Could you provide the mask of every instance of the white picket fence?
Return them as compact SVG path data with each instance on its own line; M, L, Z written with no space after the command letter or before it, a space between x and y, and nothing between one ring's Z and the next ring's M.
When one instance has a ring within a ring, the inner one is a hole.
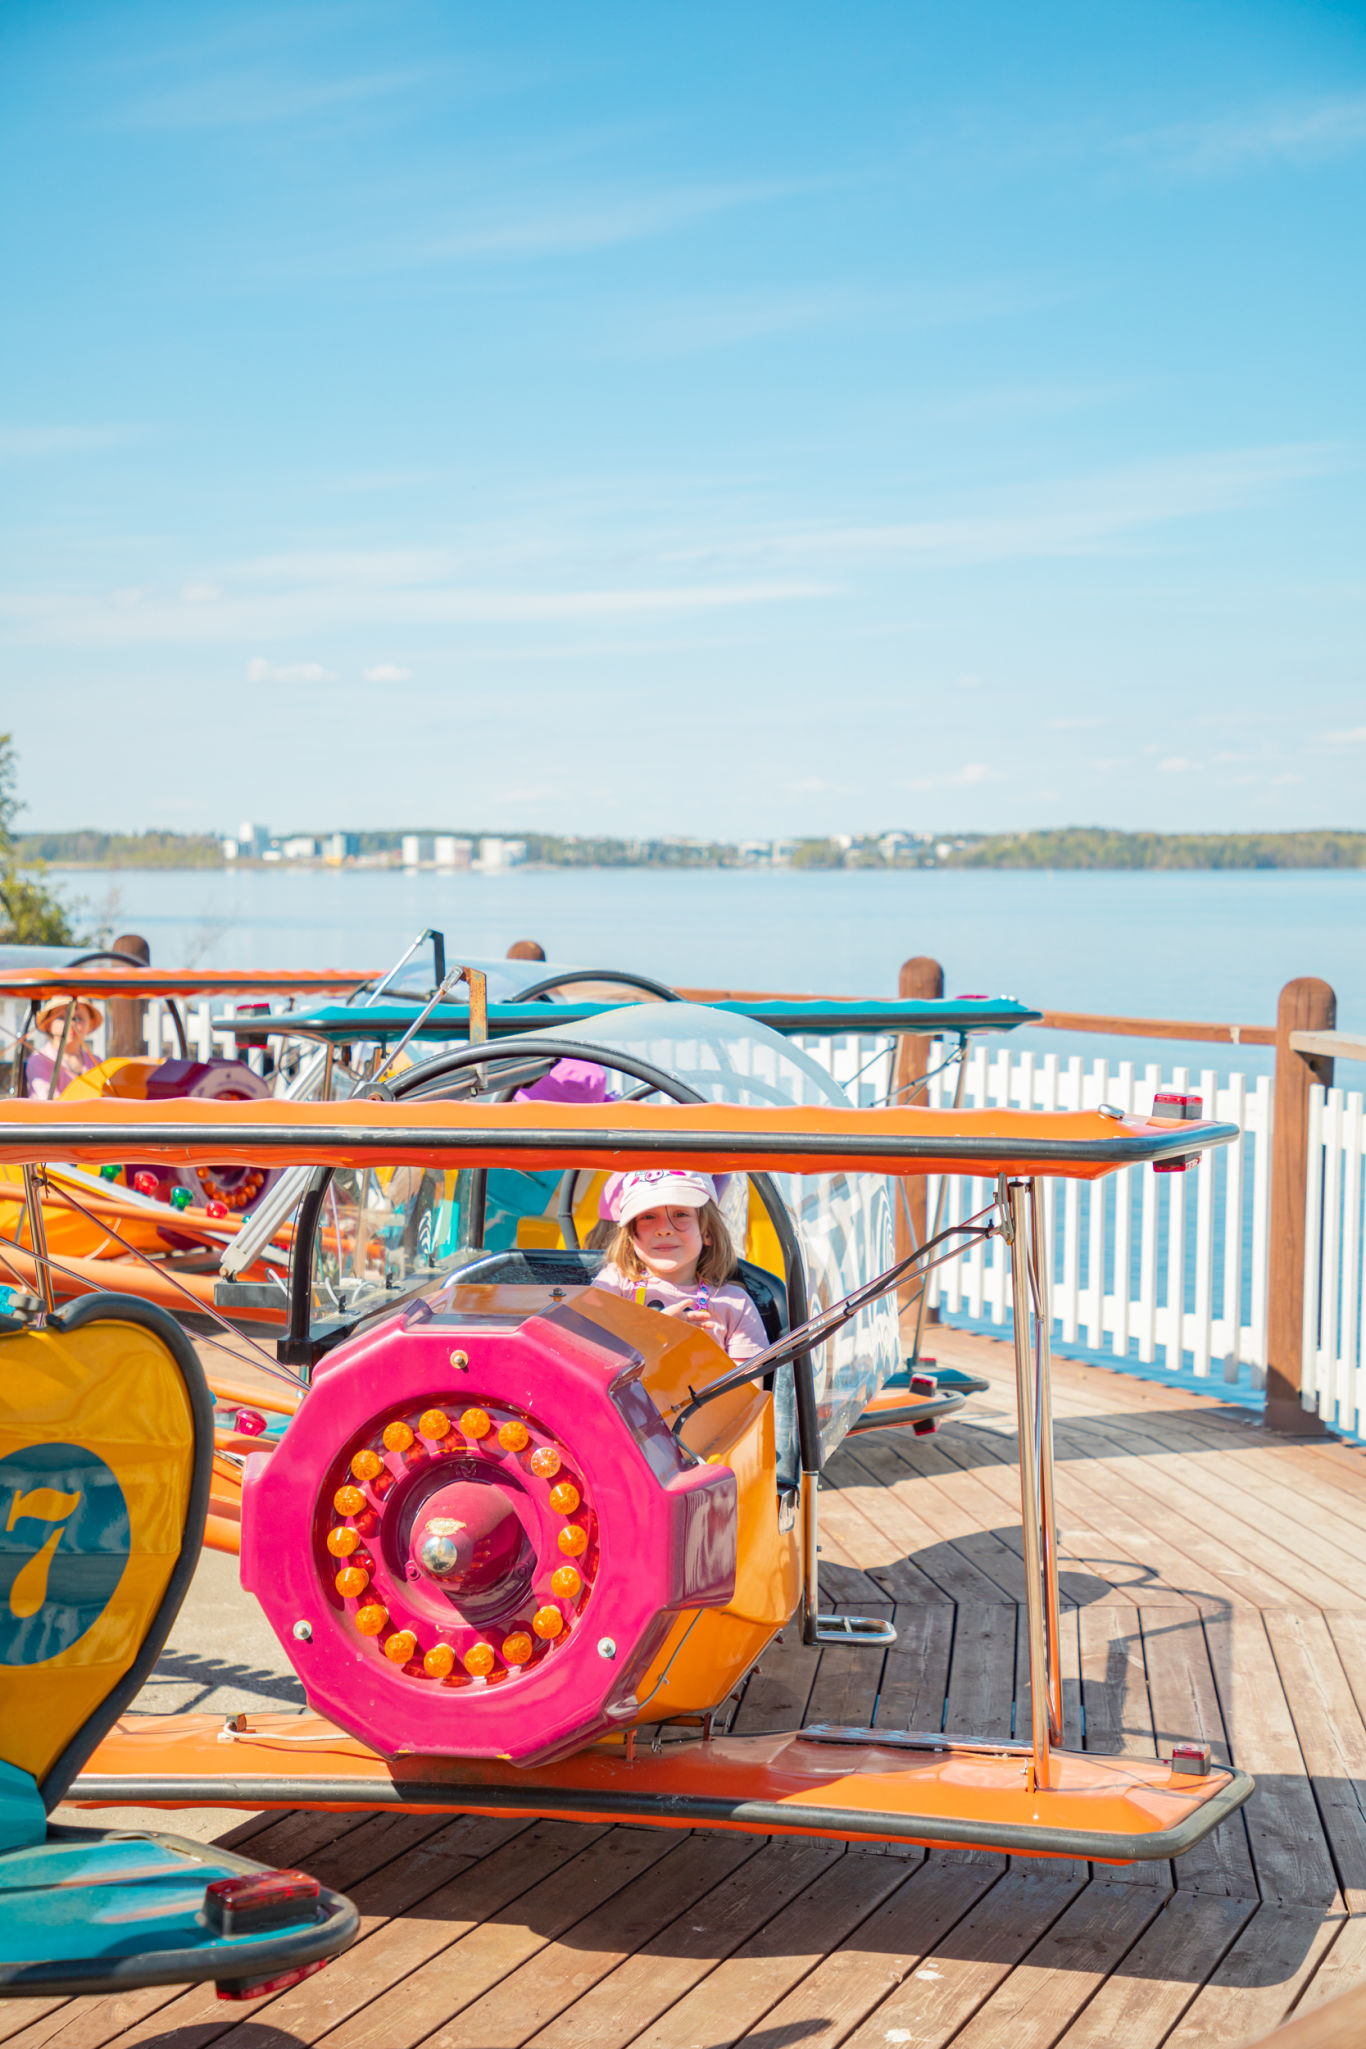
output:
M1306 1193L1306 1269L1303 1394L1330 1426L1366 1437L1366 1342L1363 1335L1363 1233L1366 1224L1366 1191L1363 1186L1366 1127L1362 1092L1315 1086L1310 1095L1308 1183Z
M1071 1110L1104 1104L1144 1113L1158 1088L1199 1092L1207 1114L1238 1126L1243 1136L1187 1173L1159 1176L1138 1166L1096 1183L1048 1182L1056 1342L1072 1351L1154 1372L1260 1388L1267 1365L1267 1288L1272 1090L1270 1078L1049 1053L981 1043L969 1055L963 1104ZM1366 1120L1362 1092L1312 1090L1307 1196L1303 1394L1333 1427L1366 1438ZM1005 1249L995 1240L939 1268L930 1283L930 1300L944 1316L986 1329L1008 1330L1011 1317ZM893 1046L890 1040L852 1037L798 1041L863 1106L886 1099L892 1086ZM928 1184L929 1216L953 1223L986 1206L993 1191L988 1180L952 1178ZM191 1057L234 1054L236 1042L217 1029L207 1002L182 1006ZM173 1058L179 1047L167 1005L148 1005L148 1045ZM958 1070L952 1065L931 1079L924 1100L945 1108L953 1102ZM26 1006L7 1005L4 1024L17 1030ZM259 1069L260 1053L245 1055Z
M1272 1090L1269 1078L1116 1062L979 1045L969 1055L963 1106L1075 1110L1106 1105L1146 1113L1158 1088L1199 1092L1207 1114L1238 1125L1244 1135L1185 1174L1156 1175L1145 1165L1094 1182L1047 1182L1056 1339L1063 1346L1148 1367L1261 1386L1267 1362L1267 1261ZM997 1240L941 1267L930 1281L930 1301L946 1316L984 1327L1009 1328L1008 1257ZM886 1096L890 1083L891 1049L872 1067L875 1041L802 1042L864 1104ZM946 1225L972 1215L990 1202L994 1185L985 1178L954 1177L928 1183L928 1213ZM934 1108L951 1105L957 1084L956 1067L932 1077L925 1098Z

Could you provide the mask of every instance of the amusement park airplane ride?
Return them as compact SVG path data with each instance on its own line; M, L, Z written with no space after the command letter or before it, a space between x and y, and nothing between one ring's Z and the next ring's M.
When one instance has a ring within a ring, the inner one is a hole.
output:
M86 1171L133 1159L180 1171L215 1162L306 1176L291 1235L287 1314L273 1371L294 1374L284 1430L239 1447L242 1572L305 1687L307 1715L125 1717L105 1738L71 1793L83 1803L507 1813L950 1845L1119 1863L1181 1854L1247 1798L1252 1782L1192 1742L1150 1762L1063 1749L1043 1176L1095 1181L1136 1162L1181 1171L1236 1129L1181 1116L850 1106L817 1066L750 1015L658 1003L596 1016L482 1035L400 1073L375 1063L368 1087L347 1100L92 1099L0 1105L0 1161L23 1171L30 1211L42 1205L52 1162ZM778 1735L726 1735L724 1709L767 1646L792 1627L809 1641L885 1647L889 1624L823 1612L818 1574L820 1471L847 1432L886 1419L884 1385L898 1361L896 1292L983 1238L1011 1263L1031 1718L1027 1741L993 1742L955 1733L817 1727ZM736 1366L704 1330L593 1287L601 1255L578 1241L604 1176L668 1165L728 1178L745 1260L739 1276L767 1324L768 1349ZM49 1295L35 1329L0 1338L0 1350L42 1344L57 1361L95 1335L137 1357L162 1343L136 1302L59 1309ZM984 1178L992 1192L977 1215L892 1256L892 1198L913 1176ZM496 1177L537 1177L521 1217L555 1216L561 1241L486 1242ZM585 1102L536 1095L569 1062L606 1072L614 1089Z
M182 1330L162 1311L126 1297L88 1297L55 1324L0 1323L4 1399L0 1418L0 1997L66 1996L213 1980L224 1999L251 1999L306 1978L354 1940L359 1922L353 1904L300 1872L272 1870L231 1851L166 1835L53 1824L49 1818L85 1761L149 1677L173 1624L197 1561L211 1483L212 1405L198 1360Z

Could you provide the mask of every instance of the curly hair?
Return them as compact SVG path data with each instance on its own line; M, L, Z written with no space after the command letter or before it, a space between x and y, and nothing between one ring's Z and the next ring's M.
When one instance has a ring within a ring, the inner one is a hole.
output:
M727 1222L715 1202L708 1201L701 1206L698 1214L703 1246L697 1268L697 1280L710 1286L719 1286L730 1280L737 1270L738 1260ZM629 1225L618 1225L607 1251L608 1262L633 1281L647 1278L648 1270L641 1261L632 1229Z

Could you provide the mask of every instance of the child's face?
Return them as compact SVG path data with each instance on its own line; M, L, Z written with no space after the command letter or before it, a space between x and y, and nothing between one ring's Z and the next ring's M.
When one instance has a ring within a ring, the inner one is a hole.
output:
M50 1014L45 1027L46 1035L55 1043L60 1041L66 1020L66 1014L70 1009L70 1021L67 1027L67 1047L79 1046L91 1032L93 1020L90 1013L82 1002L73 1006L55 1007Z
M681 1286L691 1286L703 1249L698 1210L687 1206L657 1207L644 1212L633 1220L631 1227L638 1253L643 1263L652 1274Z

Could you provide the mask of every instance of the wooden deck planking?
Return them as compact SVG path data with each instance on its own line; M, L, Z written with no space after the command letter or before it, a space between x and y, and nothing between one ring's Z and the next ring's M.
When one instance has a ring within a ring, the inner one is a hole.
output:
M1200 1733L1260 1777L1255 1803L1177 1865L1110 1868L952 1852L876 1854L852 1845L553 1823L389 1816L259 1816L228 1833L249 1854L305 1866L351 1893L365 1915L363 1940L318 1979L240 2012L200 1989L0 2008L5 2049L464 2049L711 2049L963 2044L965 2049L1202 2049L1242 2043L1366 1979L1366 1455L1267 1435L1212 1399L1056 1361L1066 1738L1109 1754L1146 1753ZM1029 1717L1012 1387L1005 1347L941 1330L941 1357L988 1373L993 1389L929 1441L886 1432L847 1443L822 1492L824 1603L851 1613L895 1614L901 1638L891 1651L806 1647L792 1627L749 1677L732 1726L756 1732L819 1720L1024 1736Z

